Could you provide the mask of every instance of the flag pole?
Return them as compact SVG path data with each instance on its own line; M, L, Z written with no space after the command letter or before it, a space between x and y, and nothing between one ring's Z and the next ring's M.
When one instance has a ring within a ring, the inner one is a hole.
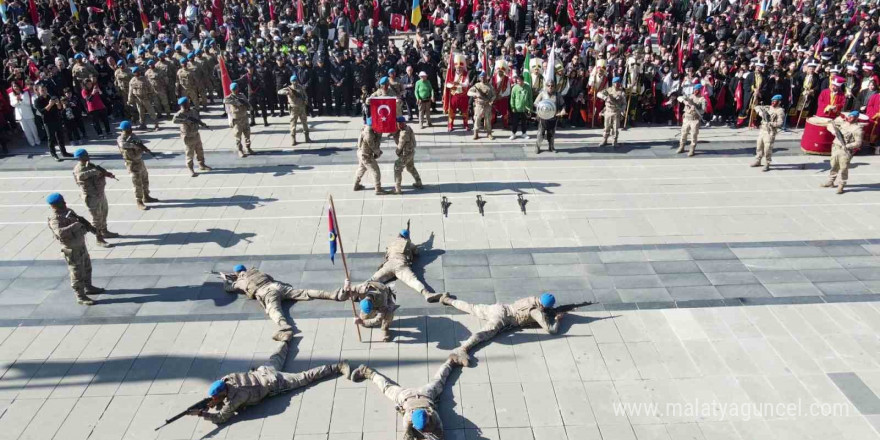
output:
M329 202L333 217L333 220L336 227L336 239L338 243L342 257L346 280L350 280L350 276L344 251L343 243L341 237L339 223L336 215L336 211L332 196L333 195L329 195ZM363 342L361 332L360 325L355 323L358 335L359 342ZM358 318L353 298L350 303L355 318Z

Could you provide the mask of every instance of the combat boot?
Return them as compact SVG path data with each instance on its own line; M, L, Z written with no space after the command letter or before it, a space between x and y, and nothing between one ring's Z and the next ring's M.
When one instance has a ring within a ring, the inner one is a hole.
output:
M452 295L447 292L445 292L441 294L441 296L439 302L443 304L444 305L451 306L452 304L452 299L453 301L456 297Z
M105 292L105 288L96 287L98 286L89 285L85 290L86 294L92 295L101 294Z
M478 140L479 138L478 132L475 129L472 139L474 140Z
M766 162L762 170L764 172L766 172L770 170L770 163L768 162Z
M375 371L372 369L362 364L355 369L350 373L349 379L354 382L358 382L365 379L369 380L373 378Z
M151 196L148 195L143 198L144 202L151 203L155 203L161 201L158 199L154 198Z
M154 124L153 131L158 131L159 129L159 125L158 121Z
M494 140L494 135L493 137L492 133L490 133L487 135L487 139L490 140Z
M293 137L292 138L291 143L292 147L296 147L297 145L297 141L295 136Z
M400 184L396 184L394 189L394 193L397 194L401 194L402 192Z
M597 146L600 147L606 146L608 145L607 140L607 138L603 137L602 142Z
M142 124L138 126L138 130L144 131L147 130L147 126L144 124Z
M136 203L137 208L140 210L144 210L144 211L149 209L143 202L142 200L137 200Z
M556 141L552 140L548 142L548 148L550 152L552 152L556 153L555 146L555 142Z
M213 168L204 164L200 164L199 166L199 170L202 171L211 171L212 169Z
M419 180L417 180L413 185L413 187L417 189L421 189L424 187L421 181Z
M760 167L761 165L761 161L760 159L756 159L753 163L750 164L750 167Z
M246 146L246 150L248 155L252 155L255 154L253 150L252 149L250 144L247 144Z
M194 170L192 167L188 167L188 171L190 172L191 177L197 177L198 175Z
M293 328L282 328L275 332L272 339L280 342L286 342L290 340L293 336Z
M841 185L838 185L836 193L839 194L843 194L844 192L844 184L839 184Z
M83 305L90 306L95 304L93 300L88 297L85 293L81 292L76 292L76 300L77 304Z
M358 182L357 181L354 185L353 190L355 191L359 191L364 189L364 186L362 185Z
M684 144L680 144L678 149L677 149L676 153L679 154L684 152Z
M449 360L454 364L457 364L463 367L469 367L469 356L467 352L462 348L460 347L453 350L449 356Z
M96 236L96 242L97 246L104 248L108 248L113 246L105 240L102 234Z
M822 187L829 188L834 186L834 182L833 181L829 181L825 183L820 185L820 187Z
M351 375L351 368L349 364L346 360L341 360L336 366L336 368L341 375L346 378L349 378Z
M312 141L307 133L305 136L305 138L304 142L307 143L311 143Z
M105 238L118 238L119 236L119 234L112 232L108 230L104 230L102 234L104 237Z
M237 151L240 158L242 158L246 157L246 155L244 151L243 151L240 146Z
M433 293L426 291L428 290L423 289L420 293L421 293L428 303L437 303L440 299L442 295L439 293Z

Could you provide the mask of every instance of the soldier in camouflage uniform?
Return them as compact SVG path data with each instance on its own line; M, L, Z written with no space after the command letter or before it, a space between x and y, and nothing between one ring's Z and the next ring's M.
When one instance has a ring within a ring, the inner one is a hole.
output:
M186 58L180 58L179 62L181 66L177 71L177 95L191 97L190 102L194 110L198 113L200 110L200 106L195 94L196 93L197 85L193 72L188 66L189 62Z
M86 63L86 59L84 55L79 53L74 56L75 63L71 70L72 75L76 86L78 90L81 90L86 79L99 76L96 70L92 65Z
M621 80L619 76L612 79L612 87L603 90L597 94L597 98L604 100L604 126L603 139L599 147L607 145L608 138L612 137L613 141L612 146L616 148L618 139L621 118L626 107L626 95L621 86Z
M762 158L766 160L763 171L769 171L773 148L777 131L782 128L784 119L786 117L784 109L781 107L782 95L774 95L771 99L771 106L766 106L760 105L755 107L755 112L761 116L761 122L759 134L757 141L755 161L750 166L755 167L761 167Z
M322 299L338 301L344 301L349 299L349 290L344 288L333 291L327 291L312 289L297 289L288 284L274 280L271 276L255 268L248 269L243 265L236 265L233 269L234 274L222 274L224 281L224 289L230 293L239 292L252 299L256 299L260 303L271 320L280 328L272 338L279 341L289 340L293 334L293 327L284 315L281 306L282 301L288 300L299 301L307 301L313 299Z
M353 301L359 301L359 316L354 319L355 324L370 328L380 327L384 343L392 340L390 333L390 327L393 322L395 312L398 307L395 303L396 296L391 289L384 284L376 281L368 281L352 289L346 281L346 289L349 293Z
M159 52L159 59L155 64L154 68L162 75L162 79L164 80L165 94L169 107L173 109L173 105L176 100L176 89L175 85L176 81L176 72L173 67L172 63L168 60L168 56L171 52L171 50L166 48L164 52Z
M165 115L169 115L171 111L168 100L165 80L166 74L156 69L154 60L151 60L146 63L148 67L145 76L155 93L155 101L157 102L158 112L158 117L164 119Z
M122 132L117 139L117 145L124 160L127 168L132 178L138 209L145 210L149 209L144 202L158 202L159 200L150 196L149 191L149 181L148 172L141 155L145 152L152 154L148 148L137 137L132 131L132 126L131 122L126 120L121 123L119 127Z
M105 290L92 285L92 269L91 262L85 242L85 232L96 232L95 228L84 219L68 208L60 193L52 193L47 198L47 203L52 207L53 212L48 219L48 225L54 236L62 246L62 251L68 266L70 276L71 286L74 291L78 305L93 305L94 303L86 294L101 294Z
M489 81L489 78L484 71L479 74L480 81L469 89L467 95L474 98L474 129L473 140L479 139L479 134L480 125L487 133L488 140L493 140L491 114L493 109L492 104L496 97L495 91Z
M548 312L555 304L555 296L547 292L538 297L529 297L520 299L511 304L470 304L464 301L455 299L445 292L439 300L444 304L476 317L486 322L480 331L473 334L459 347L454 350L450 356L453 361L467 367L469 363L468 352L477 345L492 338L505 329L528 326L536 323L549 334L557 334L559 323L564 314L560 313L552 317L548 316Z
M416 142L413 130L406 123L406 118L400 115L397 119L399 132L398 141L398 145L396 151L398 158L395 162L394 167L395 193L399 194L402 192L401 187L403 169L406 169L413 177L415 181L413 186L418 189L423 188L420 176L414 165L414 155L416 146Z
M124 114L126 117L130 117L134 115L136 111L131 105L129 98L129 84L133 76L128 68L125 67L125 63L122 59L117 62L117 67L114 74L114 83L119 91L124 107Z
M290 78L290 85L281 89L276 93L287 97L290 111L290 133L292 146L297 146L296 135L296 129L298 120L302 125L306 143L310 143L306 104L308 101L308 97L305 91L297 81L297 75L293 74Z
M417 292L421 293L428 303L436 303L440 298L441 294L429 292L425 286L416 276L412 271L411 266L415 257L418 253L418 247L410 241L408 229L403 229L396 238L393 239L386 249L385 261L372 276L369 280L385 283L395 278L408 286Z
M240 157L244 157L248 154L255 154L251 148L250 127L248 117L248 112L251 108L247 98L242 94L237 92L238 88L238 83L232 83L230 87L232 93L224 99L224 104L230 117L230 127L233 128L237 151ZM247 154L242 150L242 139L244 137Z
M193 178L197 176L194 170L194 158L199 162L199 171L208 171L212 169L205 164L204 159L203 147L199 132L199 127L208 128L207 124L200 120L199 115L191 108L188 97L182 97L177 100L180 109L175 115L172 122L180 125L180 129L181 137L185 145L185 150L186 166Z
M267 363L249 371L229 374L214 382L209 389L210 402L207 407L218 410L214 413L208 409L192 409L187 414L198 416L219 425L227 421L238 412L242 411L248 406L254 405L266 398L295 390L335 374L341 374L347 377L350 373L350 366L344 361L328 365L322 365L300 373L288 373L283 370L289 351L289 342L280 342Z
M116 178L114 174L91 162L86 149L81 148L75 151L74 157L79 160L73 171L75 181L81 189L82 198L92 217L92 223L96 230L97 244L102 247L111 247L104 238L114 238L119 236L107 230L107 218L109 208L105 192L106 178Z
M372 130L372 119L368 117L366 123L360 134L358 142L358 167L355 178L354 191L358 191L364 189L360 182L367 169L371 171L374 179L375 193L381 195L387 193L382 189L381 182L381 175L377 160L382 154L380 146L381 138L379 134Z
M855 151L861 147L864 133L863 128L858 122L859 112L855 110L847 114L844 121L840 123L836 120L828 122L830 131L834 132L834 127L831 127L832 124L838 128L840 136L836 135L832 145L831 161L830 162L831 167L828 181L821 186L826 187L833 187L837 180L837 194L842 194L848 177L848 168Z
M152 104L152 101L156 95L155 91L146 79L141 74L140 67L135 67L131 69L134 75L129 84L129 102L137 108L140 123L138 128L142 130L146 130L147 114L155 121L154 130L158 130L159 122Z

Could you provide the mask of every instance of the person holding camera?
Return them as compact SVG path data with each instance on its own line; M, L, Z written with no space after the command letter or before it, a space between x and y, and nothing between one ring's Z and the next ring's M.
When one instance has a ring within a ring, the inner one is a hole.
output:
M48 138L48 146L51 156L58 161L63 160L57 155L56 146L61 152L62 156L67 158L74 157L65 149L65 139L62 113L64 106L63 101L56 96L50 96L47 86L39 86L39 95L34 102L34 108L41 113L45 130Z

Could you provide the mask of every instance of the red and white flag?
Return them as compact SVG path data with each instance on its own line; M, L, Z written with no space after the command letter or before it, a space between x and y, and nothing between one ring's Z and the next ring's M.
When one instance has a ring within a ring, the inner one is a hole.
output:
M370 99L370 112L372 120L372 127L375 132L380 133L392 133L397 131L397 99L393 97L380 97Z
M392 13L390 16L390 22L389 24L392 29L403 31L406 27L407 21L404 15Z

